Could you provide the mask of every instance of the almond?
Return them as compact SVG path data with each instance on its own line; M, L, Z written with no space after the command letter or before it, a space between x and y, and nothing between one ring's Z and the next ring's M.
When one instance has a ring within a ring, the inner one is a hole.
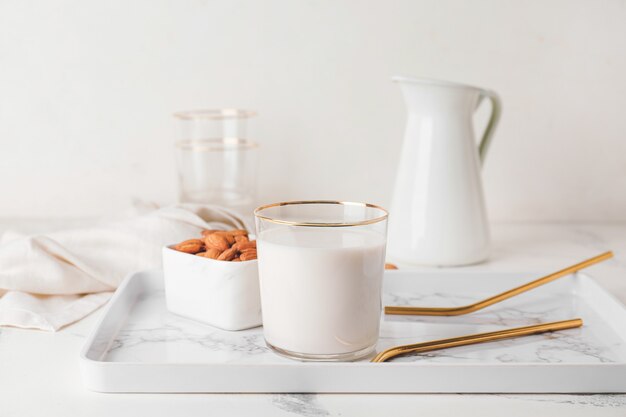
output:
M221 253L217 259L220 260L226 261L230 261L234 259L237 255L237 250L232 248L230 248Z
M224 237L227 241L229 245L229 246L235 243L235 239L233 235L228 231L218 231L213 233Z
M202 230L201 234L203 238L205 238L209 235L218 231L219 230L208 229L204 229L206 230Z
M219 250L214 248L206 248L208 249L204 252L196 254L197 256L201 256L212 259L217 259L221 254L223 252Z
M398 268L395 264L389 263L385 263L385 269L388 270L397 270Z
M247 251L243 253L241 253L239 257L241 261L247 261L257 259L257 252L255 251Z
M204 242L199 239L190 239L177 244L173 248L175 250L191 254L195 254L204 251Z
M237 250L242 251L249 248L256 248L256 241L249 241L247 242L239 242L234 245L233 244L233 248L236 248Z
M235 229L229 231L234 237L241 236L248 236L248 232L246 230L240 229Z
M227 238L217 232L210 234L205 238L205 244L207 248L213 248L222 251L229 249L230 245Z
M248 237L245 235L236 235L235 237L235 241L236 243L247 242L249 241Z

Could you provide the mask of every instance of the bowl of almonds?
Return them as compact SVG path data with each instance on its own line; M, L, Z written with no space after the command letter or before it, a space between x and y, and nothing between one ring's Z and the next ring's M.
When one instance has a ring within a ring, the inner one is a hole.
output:
M164 271L166 304L170 312L226 330L241 330L258 326L262 324L257 261L256 240L244 230L205 230L196 238L189 239L163 248L163 267Z

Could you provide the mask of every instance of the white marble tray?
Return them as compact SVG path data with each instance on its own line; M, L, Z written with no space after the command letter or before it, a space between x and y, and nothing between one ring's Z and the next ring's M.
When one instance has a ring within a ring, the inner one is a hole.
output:
M383 318L378 350L395 345L579 317L585 320L584 328L480 345L461 347L415 356L399 358L389 363L373 364L366 361L350 363L301 363L276 356L265 346L261 328L237 332L227 332L173 315L165 309L162 274L158 272L141 272L128 277L114 295L81 353L81 367L86 388L103 392L347 392L406 393L429 392L570 392L626 392L626 309L589 278L581 274L565 278L471 315L455 317L417 317L387 316ZM385 304L436 306L462 305L537 278L535 274L464 273L389 271L385 278Z

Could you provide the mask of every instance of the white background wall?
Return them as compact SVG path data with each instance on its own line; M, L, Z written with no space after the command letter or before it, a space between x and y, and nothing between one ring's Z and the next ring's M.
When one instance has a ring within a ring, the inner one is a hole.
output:
M172 151L178 128L170 113L183 109L238 106L258 110L261 115L250 128L263 147L260 187L260 202L298 198L340 198L388 204L404 127L404 108L398 88L389 81L389 76L400 73L447 79L492 88L501 94L505 111L484 170L485 187L492 220L626 220L626 1L464 1L460 0L402 1L248 1L68 0L46 1L0 0L0 216L85 217L122 211L134 197L164 202L176 199L175 167Z

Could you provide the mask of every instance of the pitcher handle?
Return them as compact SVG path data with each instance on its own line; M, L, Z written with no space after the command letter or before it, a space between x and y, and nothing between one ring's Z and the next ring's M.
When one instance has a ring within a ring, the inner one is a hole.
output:
M500 97L494 91L488 90L481 90L481 97L479 104L485 96L492 102L492 109L490 118L480 142L478 152L481 161L483 164L496 127L499 121L502 109Z

